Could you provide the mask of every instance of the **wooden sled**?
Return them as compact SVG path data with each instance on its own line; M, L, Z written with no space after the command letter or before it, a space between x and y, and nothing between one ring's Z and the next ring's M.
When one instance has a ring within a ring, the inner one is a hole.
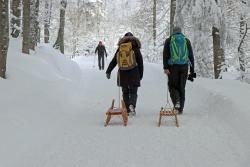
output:
M124 126L126 126L128 121L128 117L127 110L125 104L123 100L121 100L122 108L118 108L114 107L114 103L115 101L113 98L111 106L106 113L106 121L104 125L106 127L109 123L111 119L112 116L120 116L121 114Z
M179 126L179 125L177 117L177 111L173 109L170 108L168 109L165 108L165 110L162 106L160 113L158 125L159 128L161 124L161 120L163 116L166 116L175 117L175 123L178 128Z

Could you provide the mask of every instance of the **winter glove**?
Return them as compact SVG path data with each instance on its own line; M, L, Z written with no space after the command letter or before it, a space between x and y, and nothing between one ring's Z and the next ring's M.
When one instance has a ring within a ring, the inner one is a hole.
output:
M107 80L108 79L110 79L111 75L110 73L106 73Z
M140 76L140 80L142 80L143 76L144 75L140 73L139 76Z
M195 77L196 79L196 73L193 72L188 75L188 81L189 79L192 83L194 80Z
M164 69L164 73L167 75L170 75L170 73L169 69Z
M192 74L193 75L195 72L194 72L194 68L192 66L190 66L190 74ZM196 74L195 74L196 75ZM195 77L196 77L196 76Z

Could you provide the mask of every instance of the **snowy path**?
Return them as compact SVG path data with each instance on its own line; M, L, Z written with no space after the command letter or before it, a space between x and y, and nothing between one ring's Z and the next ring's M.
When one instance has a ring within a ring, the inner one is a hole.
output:
M175 128L173 120L169 119L164 119L163 124L159 129L157 125L160 107L166 102L166 79L163 74L161 66L153 64L146 64L144 78L138 96L137 116L134 118L130 118L127 127L121 126L119 118L112 119L109 127L104 127L105 112L110 105L112 98L117 98L118 92L116 85L116 70L113 71L111 80L106 80L104 72L93 68L91 64L92 60L85 60L80 62L83 73L82 78L82 84L79 90L79 95L71 105L57 103L53 105L60 105L61 110L46 112L41 112L30 116L34 122L18 122L16 126L8 133L19 133L14 135L10 142L4 140L0 144L7 152L0 150L0 167L7 167L125 167L213 167L235 167L248 166L250 162L249 113L244 110L239 111L242 115L238 116L235 109L238 108L238 103L234 103L234 99L230 99L230 92L227 96L211 90L217 86L215 82L207 80L200 79L193 83L188 82L186 106L183 115L179 116L180 128ZM5 131L4 135L9 135ZM24 132L24 136L20 135ZM8 124L6 121L4 125Z
M129 119L129 125L125 128L120 123L120 119L113 119L110 127L104 128L103 125L105 112L109 106L113 97L117 97L116 77L115 70L112 74L112 80L106 80L104 72L96 71L90 66L84 67L83 63L83 70L84 94L87 95L84 99L84 111L73 117L67 123L66 129L64 129L64 135L58 137L50 147L50 151L46 153L44 166L80 166L82 165L90 167L102 166L113 167L118 166L122 167L130 166L134 167L157 166L183 166L187 167L200 166L233 166L231 167L246 166L248 163L249 153L244 142L238 136L234 128L230 126L230 122L224 122L224 115L226 111L222 111L224 114L216 113L208 102L210 98L220 98L201 88L189 84L187 90L187 104L185 114L179 117L180 121L180 128L175 128L172 120L168 120L160 129L156 127L158 119L159 108L164 104L165 90L165 85L166 81L159 66L150 64L145 66L145 75L142 86L139 90L139 95L137 111L137 117ZM226 101L224 105L228 105L231 103Z

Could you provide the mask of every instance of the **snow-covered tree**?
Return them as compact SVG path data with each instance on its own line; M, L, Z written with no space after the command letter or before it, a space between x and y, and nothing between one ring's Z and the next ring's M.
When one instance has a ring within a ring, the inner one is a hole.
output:
M156 29L156 25L157 27L156 20L157 17L156 14L157 16L156 12L157 8L155 7L157 7L157 3L156 0L153 0L153 43L155 48L156 44L156 32L157 34Z
M168 1L164 0L156 0L156 4L153 2L149 0L140 0L139 3L139 7L135 14L134 13L131 17L131 22L133 29L139 36L142 41L143 44L142 51L146 61L147 60L153 62L157 62L162 59L162 56L163 44L169 33L169 18L170 4ZM154 13L154 9L156 9L156 12L154 16Z
M223 77L224 72L238 72L238 79L250 82L250 39L249 35L250 21L250 0L187 0L183 1L171 0L92 0L62 0L58 1L48 0L41 1L37 0L23 0L23 8L20 8L20 0L11 0L11 33L13 37L17 37L20 31L22 31L23 41L23 52L28 54L30 48L33 50L40 38L40 29L39 25L45 25L41 27L43 32L41 35L45 42L55 41L54 46L72 57L83 55L93 55L98 41L103 41L109 53L114 53L117 48L117 42L126 32L130 31L142 41L142 53L146 61L161 63L163 46L164 42L170 35L174 26L180 26L185 34L191 41L193 48L195 59L195 69L198 75L203 77L218 78ZM21 10L23 10L23 20L20 21ZM57 9L60 4L60 10ZM23 28L19 27L23 24Z
M249 47L250 43L249 35L250 27L250 16L248 11L250 10L249 5L250 5L249 1L243 0L239 2L239 8L241 8L241 9L239 13L239 34L240 32L239 38L240 36L238 47L239 66L239 67L241 74L240 78L243 80L250 80L250 75L246 74L250 72L249 67L250 69L250 65L248 63L250 59L250 55L249 57L250 51Z
M49 43L50 37L50 29L49 31L50 27L51 18L52 6L52 0L45 0L45 3L44 8L45 6L44 13L44 20L43 18L44 22L44 41L45 43Z
M54 45L53 44L54 48L55 48L60 50L62 54L63 52L64 54L64 35L65 19L65 12L67 5L67 0L61 0L60 18L60 25L59 27L57 39Z
M22 52L28 54L29 54L30 44L30 0L23 0L23 24L22 22L23 26L23 37Z
M172 34L174 25L174 20L176 8L176 0L171 0L171 2L170 6L171 4L170 9L170 34Z
M214 27L212 27L213 46L213 60L214 64L213 62L214 68L214 77L215 79L222 78L221 75L220 76L224 63L225 65L224 51L221 46L221 42L220 31L218 28Z
M103 1L91 1L75 0L77 1L72 1L68 4L66 20L66 25L71 25L65 30L67 35L67 36L64 37L68 39L67 41L69 41L65 43L65 47L73 53L72 57L74 57L82 54L86 55L90 55L91 50L95 50L94 49L91 43L96 43L97 38L102 38L103 34L105 33L105 29L103 24L104 16L104 10L105 10ZM92 39L94 41L89 41Z
M5 78L6 68L6 63L8 50L9 42L9 4L8 6L9 1L7 0L1 0L0 3L0 19L1 17L0 24L0 77Z
M19 36L20 32L20 27L21 29L20 25L21 21L20 17L21 15L21 9L20 11L21 4L20 0L12 0L11 5L11 32L12 37L17 38Z
M39 0L30 0L30 49L35 50L35 47L39 41L40 36L39 33L40 32L39 27L38 17L39 9Z

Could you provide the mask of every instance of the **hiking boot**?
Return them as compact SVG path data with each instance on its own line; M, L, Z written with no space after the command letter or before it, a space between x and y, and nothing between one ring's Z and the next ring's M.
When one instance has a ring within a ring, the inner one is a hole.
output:
M136 116L136 112L134 111L133 113L132 111L130 115L132 116Z
M135 109L133 105L129 105L130 114L128 115L135 116L136 114Z
M175 109L179 111L180 109L180 103L181 102L177 101L174 107Z
M181 111L180 109L178 112L178 115L182 115L183 113L182 109Z
M135 110L133 105L129 105L129 108L130 112L134 112Z

